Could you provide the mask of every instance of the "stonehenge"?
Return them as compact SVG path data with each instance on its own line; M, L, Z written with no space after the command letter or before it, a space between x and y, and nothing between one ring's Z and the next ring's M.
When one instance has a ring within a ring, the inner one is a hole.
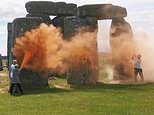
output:
M76 4L70 3L61 2L41 1L30 1L25 4L25 8L26 8L28 14L24 17L22 18L18 18L14 19L14 21L10 23L8 23L8 55L9 65L11 64L13 59L15 58L12 54L11 49L13 48L15 41L16 38L22 36L25 32L38 27L41 23L52 24L56 27L62 28L61 29L62 33L65 40L69 40L75 34L76 30L77 29L81 27L88 27L87 31L91 32L97 30L97 20L103 20L110 19L112 20L111 29L111 30L115 27L116 27L115 31L110 33L111 39L111 47L113 51L113 62L116 66L116 70L120 72L119 67L123 67L126 66L120 63L116 63L116 57L114 57L114 50L115 46L112 44L114 44L114 40L112 39L119 39L114 37L120 36L122 33L126 33L131 36L128 38L131 42L133 34L131 28L131 27L128 22L124 21L126 20L123 18L127 16L127 12L125 8L123 7L118 6L110 4L96 4L79 6L79 8ZM85 84L87 83L86 79L92 74L94 76L98 76L99 69L93 69L88 65L82 65L78 68L82 67L82 71L85 71L82 73L80 69L78 71L77 68L73 74L73 70L69 72L72 72L68 74L68 82L69 84L80 85ZM37 73L34 73L29 70L23 70L20 75L25 77L21 77L23 84L31 84L32 86L38 84L38 86L47 86L48 82L48 78L45 79L40 77ZM98 67L98 58L97 43L96 45L95 54L95 58L94 62L96 67ZM124 29L119 28L116 23L120 23L123 27ZM126 75L130 71L128 70L122 72ZM50 19L50 16L56 16L52 19ZM35 78L31 77L26 78L26 76L35 76L33 77ZM119 44L119 49L121 43L115 43L115 44ZM80 75L76 74L74 73L80 73ZM131 52L130 54L127 55L131 55ZM122 57L122 54L118 54L121 55ZM120 79L122 78L117 78Z

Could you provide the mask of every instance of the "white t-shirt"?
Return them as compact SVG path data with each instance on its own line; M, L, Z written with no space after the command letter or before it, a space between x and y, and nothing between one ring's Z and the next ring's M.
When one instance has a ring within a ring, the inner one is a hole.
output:
M142 68L141 63L141 59L135 58L134 61L134 68L141 69Z
M11 67L10 78L13 78L13 70L15 69L15 65L13 64L11 64Z

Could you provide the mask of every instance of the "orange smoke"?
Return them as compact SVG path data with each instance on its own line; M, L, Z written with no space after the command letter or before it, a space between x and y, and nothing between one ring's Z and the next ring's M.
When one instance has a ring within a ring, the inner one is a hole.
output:
M154 68L153 60L154 58L154 47L153 42L154 44L154 39L152 37L148 36L148 34L144 32L136 32L135 35L135 42L137 46L138 52L136 53L140 53L142 55L141 60L142 58L142 64L143 70L144 80L147 82L152 82L153 84L154 80L154 70L153 72Z
M77 35L72 38L72 40L68 46L68 51L71 52L69 58L70 63L68 63L72 65L69 65L69 69L71 69L72 73L76 74L76 76L89 76L88 80L86 81L89 83L96 83L96 82L98 79L98 65L97 58L98 60L97 54L98 56L97 49L97 43L96 38L97 32L95 31L96 32L92 32L78 33ZM73 74L72 77L74 76Z
M22 63L20 67L20 70L22 70L30 60L32 56L32 53L29 51L25 51L25 53Z
M52 65L51 67L48 67L48 59L50 56L50 61L51 63L51 59L53 63L55 61L56 57L54 57L55 54L57 50L58 46L60 46L61 43L60 42L62 38L60 36L60 32L53 26L48 26L44 24L41 24L38 29L34 29L30 31L25 33L24 36L17 38L16 41L15 45L13 49L13 54L16 58L18 62L21 66L21 68L25 68L30 69L35 72L43 72L56 65ZM58 45L55 43L58 41L59 39L59 41ZM51 55L49 54L50 52L51 54ZM50 47L51 46L53 47Z
M96 58L96 33L94 32L79 32L76 36L72 37L69 41L64 40L60 31L60 30L52 25L49 26L45 24L41 24L38 28L25 33L24 36L17 38L13 50L13 54L16 58L21 67L21 69L24 68L30 69L35 72L39 72L40 73L48 71L57 72L66 72L70 65L74 65L79 64L80 61L84 58L88 59L95 66L94 62L94 58Z
M136 50L136 46L133 38L133 34L130 25L126 22L124 20L125 24L117 23L111 25L110 34L110 41L112 52L112 61L114 65L116 75L115 73L114 75L115 79L131 79L134 75L133 76L134 72L132 71L134 71L133 67L132 56L135 54Z

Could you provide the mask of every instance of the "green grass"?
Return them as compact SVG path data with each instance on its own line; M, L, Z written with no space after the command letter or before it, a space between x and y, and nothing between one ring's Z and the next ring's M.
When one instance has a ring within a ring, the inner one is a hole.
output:
M39 89L35 90L29 90L25 91L25 94L21 96L11 96L7 93L1 94L0 92L0 115L153 115L154 113L154 84L134 85L116 85L102 84L86 86L76 87L72 88L68 88L68 85L66 85L66 80L63 78L59 79L55 80L57 81L50 81L50 88ZM2 77L0 81L3 80L4 81L0 84L0 88L5 87L8 85L7 81L8 83L7 77ZM52 85L54 84L64 86L64 88L57 88Z

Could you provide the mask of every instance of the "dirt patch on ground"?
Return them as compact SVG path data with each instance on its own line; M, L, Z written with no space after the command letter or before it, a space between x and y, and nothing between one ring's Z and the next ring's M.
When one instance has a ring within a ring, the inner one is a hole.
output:
M9 74L5 72L1 72L0 75L0 77L7 77L8 75Z
M8 92L8 88L0 88L0 93L4 93L3 94Z

